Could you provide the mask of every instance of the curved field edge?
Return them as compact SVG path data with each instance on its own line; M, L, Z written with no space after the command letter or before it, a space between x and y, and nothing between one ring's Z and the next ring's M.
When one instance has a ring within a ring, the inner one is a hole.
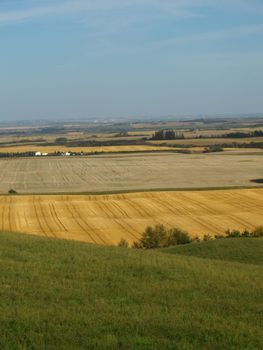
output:
M139 238L147 226L161 223L169 227L176 226L187 231L193 236L197 235L201 237L205 234L222 234L228 229L252 230L257 226L262 225L263 199L263 189L244 189L242 190L198 191L159 192L148 192L108 195L38 195L16 196L0 196L0 211L1 215L0 230L34 234L43 236L69 239L100 244L113 245L118 243L121 239L125 239L131 244Z
M16 193L15 196L35 196L39 195L43 196L66 195L72 195L76 196L80 195L90 195L99 196L121 194L148 193L151 192L185 192L200 191L198 192L207 191L213 191L230 190L259 189L263 189L263 185L256 182L256 180L262 180L260 179L254 179L249 186L226 186L204 187L186 187L184 188L180 187L158 188L133 189L127 190L118 190L96 191L86 191L74 192L70 191L56 192L30 192ZM11 195L8 193L0 193L0 197L9 196Z
M176 254L197 257L208 259L216 259L226 261L230 261L249 264L259 265L263 265L263 238L229 238L225 239L220 239L218 240L179 246L159 250L163 253L172 254Z
M1 296L0 309L0 347L4 349L19 348L108 349L124 348L128 350L177 349L262 349L262 314L259 310L262 303L263 273L262 267L227 262L208 260L192 257L109 247L103 247L62 240L50 239L6 233L0 233Z

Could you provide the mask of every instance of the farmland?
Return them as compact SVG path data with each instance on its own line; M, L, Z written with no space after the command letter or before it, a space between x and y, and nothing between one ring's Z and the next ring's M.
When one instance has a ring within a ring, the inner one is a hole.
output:
M238 0L228 1L186 0L123 1L119 0L0 0L1 53L0 62L0 350L263 350L263 79L262 60L263 0Z
M237 146L244 147L262 148L263 137L257 134L255 138L255 131L262 132L263 128L262 119L257 117L251 118L213 118L197 120L179 120L175 121L163 118L162 121L158 120L147 120L143 123L133 120L119 120L103 122L84 121L74 122L25 122L21 124L0 125L0 153L4 154L8 153L41 152L45 153L62 152L79 152L94 153L103 152L107 153L128 152L159 151L162 145L162 150L166 150L167 146L178 147L182 149L202 151L204 147L223 144L226 147L232 148ZM183 140L177 137L173 140L152 141L152 136L157 130L173 129L177 133L182 136ZM238 138L231 138L229 134L235 135L236 133L240 134Z
M207 138L202 138L198 139L194 138L190 138L181 140L161 141L149 141L150 144L155 145L166 145L188 147L204 147L213 145L224 144L228 146L229 147L234 144L236 143L243 144L243 145L248 144L252 142L256 144L262 144L263 140L263 138L262 137L252 138L243 138L239 139L233 138L213 138L209 137Z
M262 224L263 200L263 189L245 189L241 190L201 191L191 191L118 194L114 195L48 195L4 196L0 197L0 211L2 215L2 231L9 231L34 234L49 237L61 238L108 245L116 244L124 237L130 244L138 239L148 225L163 223L169 227L177 226L190 232L192 236L197 235L201 237L206 233L213 234L223 233L228 229L251 229Z
M25 145L4 147L0 147L0 153L14 153L37 152L47 153L64 152L78 153L83 152L92 154L101 153L121 153L138 152L171 151L171 147L167 147L163 146L146 144L147 145L132 145L110 146L104 146L82 147L69 147L61 145L51 146L43 146L36 144L38 145Z
M1 270L0 307L0 349L96 349L100 350L123 349L127 350L178 349L262 349L262 316L260 312L262 293L262 238L224 239L173 247L164 250L144 251L114 247L125 239L130 246L139 239L147 226L159 224L188 231L191 238L225 234L226 229L251 230L262 224L263 202L263 188L262 137L251 137L238 139L224 138L225 133L238 129L210 129L201 123L205 129L199 129L199 125L179 123L177 130L184 132L185 139L157 141L150 140L155 128L147 125L141 129L125 124L126 132L114 129L116 125L94 125L95 130L81 132L82 126L35 128L12 130L0 128L0 266ZM251 132L261 125L244 125L243 130ZM220 152L204 147L224 144ZM37 152L48 152L49 156L35 157ZM243 143L248 143L250 148L243 148ZM59 157L55 152L62 152Z
M12 187L19 193L71 193L82 192L87 193L124 191L139 191L165 189L184 189L230 187L244 186L243 187L255 186L250 180L262 178L263 165L261 152L252 153L240 152L231 154L224 153L214 154L198 154L194 155L169 153L145 154L134 154L112 155L83 157L57 158L48 157L44 159L31 158L23 159L0 159L0 193L6 194Z
M18 152L36 151L52 153L57 152L88 152L89 156L54 157L0 158L0 207L2 231L11 231L109 245L116 245L123 237L131 244L140 237L147 225L162 223L169 227L177 226L190 232L191 236L198 235L223 233L228 229L250 229L262 224L262 189L258 189L263 174L262 149L231 149L216 153L203 153L203 147L223 142L225 139L220 137L228 132L236 130L252 132L255 127L262 128L255 119L255 125L237 123L240 129L231 127L226 130L224 122L219 121L219 130L200 122L179 123L172 126L185 133L185 140L149 141L156 127L170 127L169 122L164 125L146 123L142 129L137 128L138 124L112 125L78 124L42 127L23 129L18 129L19 135L15 135L15 130L2 129L0 152ZM200 152L188 154L177 153L176 143L182 151L186 145L188 151ZM260 137L239 139L238 142L262 141ZM11 196L7 194L12 188L18 195ZM166 147L165 143L174 147ZM210 138L219 135L219 138ZM236 140L226 139L231 142Z

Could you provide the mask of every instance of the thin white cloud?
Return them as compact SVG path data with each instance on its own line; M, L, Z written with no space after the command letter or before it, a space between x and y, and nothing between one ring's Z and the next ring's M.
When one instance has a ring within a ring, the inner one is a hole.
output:
M77 13L94 9L94 5L88 1L65 1L61 3L50 4L50 3L44 6L32 6L32 4L25 9L5 11L0 12L0 23L11 23L24 21L36 18L49 16L52 15L57 15L70 14Z
M254 25L242 26L225 29L220 31L208 32L191 35L171 38L163 40L156 41L152 46L166 46L174 44L178 44L183 43L199 41L209 41L229 39L259 34L263 33L263 24L256 24Z
M6 23L8 24L30 20L37 18L51 16L63 15L72 14L95 11L96 10L108 10L118 6L119 2L113 0L109 1L101 0L97 0L96 2L88 0L79 0L73 1L73 0L64 1L42 4L37 6L32 3L28 4L26 9L3 11L0 10L0 23ZM125 0L124 3L125 6Z
M202 8L222 8L227 10L246 11L253 11L257 13L263 13L263 6L262 1L256 0L58 0L54 1L46 0L27 0L22 3L18 1L8 1L0 2L0 24L9 24L26 21L49 16L57 16L88 13L94 11L105 11L115 9L128 9L126 8L141 10L146 9L159 11L159 13L181 18L194 16L200 14Z

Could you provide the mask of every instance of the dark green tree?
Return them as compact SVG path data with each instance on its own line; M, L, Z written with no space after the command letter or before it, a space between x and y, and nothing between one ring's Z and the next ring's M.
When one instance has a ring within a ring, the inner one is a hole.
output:
M167 239L168 239L166 227L165 229L164 225L159 224L154 227L148 226L144 232L140 240L134 244L135 249L136 248L147 249L153 249L157 248L166 247L168 244Z

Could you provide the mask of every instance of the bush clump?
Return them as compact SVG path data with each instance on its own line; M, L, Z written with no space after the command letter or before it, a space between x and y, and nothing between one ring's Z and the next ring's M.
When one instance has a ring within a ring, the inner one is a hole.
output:
M226 233L226 237L229 238L237 238L242 237L242 232L238 230L234 230L230 231L232 230L227 230Z
M247 237L252 238L263 237L263 225L256 228L252 231L248 231L246 228L244 231L236 230L227 230L225 235L219 234L215 235L205 234L202 239L199 237L190 238L189 233L176 227L171 229L167 229L163 224L159 224L153 227L149 225L143 233L141 238L133 244L133 248L142 249L147 249L166 248L172 246L187 244L192 243L198 243L202 241L210 241L216 239L239 238L243 238ZM128 247L128 242L121 240L118 246L123 247Z
M191 243L191 239L189 235L186 231L181 230L177 228L174 228L168 231L168 246L172 246L176 245L185 244Z
M256 228L255 229L252 233L253 237L263 237L263 225L261 226L260 226Z
M124 248L128 248L129 246L129 244L127 240L123 239L121 239L118 244L118 247Z
M178 228L173 228L169 230L162 224L159 224L153 227L148 226L144 232L142 236L138 241L134 243L133 247L139 249L150 249L163 248L177 245L190 243L191 241L189 234L185 231L183 231Z
M246 229L242 232L238 230L227 230L226 233L226 238L232 238L249 237L263 237L263 226L258 226L260 227L256 227L253 231L249 231Z
M141 238L136 242L134 244L134 248L141 249L152 249L164 247L167 247L168 242L167 231L164 226L165 225L159 224L154 227L148 226L143 233Z
M206 147L204 151L204 153L208 153L219 152L223 152L224 150L224 148L220 145L211 145L207 147Z
M203 237L203 241L209 241L213 240L213 236L212 236L209 234L205 234Z

